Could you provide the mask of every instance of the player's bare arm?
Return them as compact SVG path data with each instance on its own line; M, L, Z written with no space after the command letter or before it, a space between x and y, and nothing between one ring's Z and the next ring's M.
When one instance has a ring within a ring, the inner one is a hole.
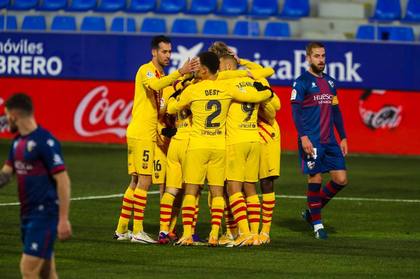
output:
M304 149L305 153L310 155L313 156L314 154L314 149L312 143L309 138L309 137L305 135L300 138L302 143L302 148Z
M345 138L343 138L340 143L340 147L342 151L344 157L345 156L348 154L348 146L347 139Z
M71 225L69 219L70 193L71 192L70 187L70 180L67 171L63 171L58 173L53 176L56 181L57 185L57 192L59 200L59 222L57 228L58 234L58 239L63 240L70 238L72 234L72 230Z
M10 181L12 177L13 173L13 168L8 165L4 165L0 171L0 188L1 188L8 184Z

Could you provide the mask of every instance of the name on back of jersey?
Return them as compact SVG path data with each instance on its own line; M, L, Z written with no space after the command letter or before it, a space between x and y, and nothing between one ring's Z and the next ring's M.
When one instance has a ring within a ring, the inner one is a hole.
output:
M205 91L205 95L208 96L214 96L219 95L220 91L221 90L215 89L206 89Z

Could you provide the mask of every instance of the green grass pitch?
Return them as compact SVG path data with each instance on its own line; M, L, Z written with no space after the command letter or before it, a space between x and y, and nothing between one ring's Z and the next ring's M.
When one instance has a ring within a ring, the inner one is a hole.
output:
M259 278L420 278L420 157L366 156L349 156L347 163L349 171L349 186L338 196L358 198L354 200L335 199L323 210L323 219L330 238L326 241L315 240L307 224L300 219L300 212L306 206L303 198L286 196L303 196L306 190L305 177L299 173L296 153L282 155L282 174L276 183L276 193L284 197L278 197L272 227L272 243L268 246L235 248L181 247L134 244L112 240L119 212L121 198L116 198L73 201L71 205L71 219L74 235L70 241L56 243L57 268L60 278ZM126 152L124 146L106 145L86 145L64 144L63 151L72 181L72 197L82 197L122 193L129 181L126 171ZM0 278L19 278L19 261L22 246L20 238L19 207L0 205ZM157 236L159 221L159 201L157 194L149 196L145 222L146 231ZM201 201L198 232L204 239L209 231L209 214L205 195ZM0 192L0 204L17 202L16 182L14 181ZM5 141L0 141L0 160L6 159L9 146ZM374 199L418 200L416 202L392 201L379 201Z

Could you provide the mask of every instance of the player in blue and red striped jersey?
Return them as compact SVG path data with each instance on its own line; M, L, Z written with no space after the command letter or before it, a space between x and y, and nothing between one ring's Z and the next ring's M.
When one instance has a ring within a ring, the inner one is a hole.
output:
M323 72L325 68L325 48L322 43L312 42L306 46L306 57L310 67L307 71L297 78L293 85L291 98L293 117L298 134L298 143L301 166L303 173L308 175L308 182L307 201L308 209L302 213L303 218L312 224L315 233L315 237L319 239L326 239L327 235L322 223L321 210L347 183L347 176L344 156L348 153L347 139L344 128L342 116L339 108L335 80ZM322 173L330 172L331 179L322 189ZM341 140L339 145L334 134L334 126L337 131Z
M5 111L11 133L19 133L13 141L8 160L0 171L0 188L9 182L13 174L16 174L18 187L19 199L21 207L21 223L22 239L24 246L20 267L23 278L57 278L53 249L56 237L63 240L71 237L71 226L68 218L70 199L70 181L63 160L59 142L46 130L38 126L33 115L33 108L31 99L27 95L19 93L12 96L5 102Z

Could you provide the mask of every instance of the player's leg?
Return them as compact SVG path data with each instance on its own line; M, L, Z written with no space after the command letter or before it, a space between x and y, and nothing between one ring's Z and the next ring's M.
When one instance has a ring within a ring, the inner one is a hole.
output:
M229 247L233 246L234 240L238 235L238 228L235 222L230 205L229 204L229 200L228 195L226 189L227 186L225 184L224 191L224 215L225 225L226 229L224 234L219 238L219 245L224 246L229 246Z
M139 140L134 153L134 165L138 178L137 184L133 196L134 204L133 233L131 241L134 242L146 244L151 243L157 243L148 234L144 232L143 221L144 223L144 214L147 203L147 193L152 183L153 163L155 143L151 141Z
M192 227L195 213L196 201L196 196L199 190L199 184L191 184L187 183L185 186L185 193L182 205L182 213L183 233L182 237L178 240L177 245L193 245L192 232Z
M38 279L40 275L42 267L45 261L45 259L23 253L21 258L20 265L20 269L22 277L22 278L27 279Z
M196 200L196 205L194 217L192 227L192 233L193 239L195 243L199 243L203 241L200 239L196 229L197 229L197 225L199 212L200 208L199 207L200 199L201 197L202 187L200 187L198 193L197 191Z
M58 277L56 270L55 259L54 254L53 254L50 260L45 260L42 266L40 274L40 278L55 279L59 278Z
M339 192L347 185L347 174L346 170L345 161L340 148L337 144L329 144L327 147L324 162L326 166L330 173L331 179L321 190L322 204L323 207Z

